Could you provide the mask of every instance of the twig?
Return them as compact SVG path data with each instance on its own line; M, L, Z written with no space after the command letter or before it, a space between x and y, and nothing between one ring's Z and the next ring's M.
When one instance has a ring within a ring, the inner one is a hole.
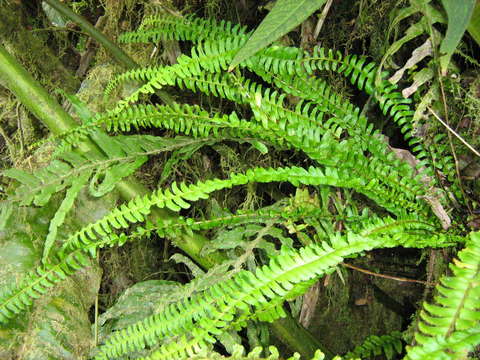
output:
M432 287L436 284L426 281L419 280L406 278L387 275L377 273L364 269L355 266L347 263L342 263L345 267L350 268L357 271L370 275L374 276L388 279L403 282L408 282L419 283L428 286Z
M315 28L313 36L314 39L318 39L317 38L325 21L328 14L330 8L332 4L333 0L328 0L324 8Z
M449 121L449 115L444 86L443 81L443 77L439 64L439 55L435 46L431 49L433 50L434 57L437 61L436 68L438 76L438 80L440 87L445 117L445 121L442 120L431 108L427 106L428 109L434 116L438 120L449 130L448 135L449 144L451 149L452 154L455 162L455 169L457 177L460 190L465 201L465 203L470 214L472 214L472 209L470 205L464 189L460 172L459 164L455 149L453 142L452 135L453 134L472 151L477 152L465 141L448 125ZM435 44L435 37L433 29L433 25L430 18L427 16L426 18L428 23L430 34L431 39L432 37L432 43Z
M465 140L454 130L444 121L429 107L427 106L428 109L435 118L443 125L467 147L470 150L476 155L480 157L480 153L475 149Z

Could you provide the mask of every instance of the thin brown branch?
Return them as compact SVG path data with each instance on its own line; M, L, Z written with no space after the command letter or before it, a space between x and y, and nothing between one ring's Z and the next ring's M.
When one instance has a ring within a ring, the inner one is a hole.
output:
M408 282L419 283L429 287L434 287L436 283L431 283L431 282L414 279L407 278L388 275L376 273L353 265L348 263L342 263L345 267L364 273L370 275L396 281L404 282Z

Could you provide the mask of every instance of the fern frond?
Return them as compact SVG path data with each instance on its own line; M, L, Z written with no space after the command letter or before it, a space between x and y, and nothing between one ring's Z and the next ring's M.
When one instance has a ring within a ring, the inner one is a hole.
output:
M129 135L112 137L100 136L93 136L101 148L111 153L107 159L90 153L83 155L70 151L60 153L49 165L34 172L28 172L17 169L6 170L1 174L21 182L14 195L8 198L7 202L17 202L21 205L31 205L42 206L48 202L53 194L65 190L71 186L73 180L81 177L86 173L91 173L99 175L103 173L104 180L95 188L107 189L111 188L115 182L128 175L126 166L132 171L140 166L146 161L148 156L175 150L189 145L198 144L209 145L219 140L212 138L193 139L184 137L164 138L147 135ZM71 132L67 137L82 140L80 133ZM73 145L66 141L62 146L66 150Z
M60 136L62 148L69 149L77 144L95 130L103 125L110 131L129 131L133 128L137 129L144 128L162 128L197 138L208 138L212 141L231 140L244 141L249 138L259 138L274 144L282 145L283 141L272 132L259 125L239 118L235 111L228 115L212 114L195 105L179 104L175 103L171 106L155 105L133 105L118 113L100 114L92 123L72 130Z
M112 212L96 222L92 223L70 236L63 245L60 253L67 253L73 250L90 244L99 238L112 232L112 228L117 229L129 228L130 224L144 221L146 215L150 214L152 206L167 208L173 211L189 208L190 204L186 201L195 201L201 198L207 199L210 193L221 189L230 188L237 185L243 185L249 182L265 182L284 181L289 182L296 186L300 184L311 185L326 185L342 187L350 187L361 190L365 185L363 179L349 179L346 175L335 169L327 168L323 170L312 166L308 170L298 167L271 169L257 168L249 170L244 174L231 174L230 178L225 180L215 179L191 185L173 183L171 190L158 190L147 196L136 198L116 208Z
M74 179L70 188L66 192L65 197L62 201L59 207L54 216L51 220L49 226L49 231L47 236L45 240L43 253L42 258L42 262L46 262L50 253L50 251L53 246L57 236L58 229L64 222L66 216L73 206L75 200L83 187L87 182L91 174L88 172L84 172L79 177Z
M402 176L412 178L414 175L412 167L394 156L388 146L387 142L383 141L383 136L380 131L374 129L373 124L369 123L366 117L361 114L361 110L346 99L334 92L326 82L318 78L293 76L287 77L279 77L273 74L268 76L275 85L291 95L301 97L312 102L318 107L318 111L322 111L333 116L327 121L333 123L345 130L351 138L357 141L360 149L365 150L369 152L376 157L381 159L386 163L397 169Z
M467 354L471 351L473 351L476 345L480 344L480 326L473 328L467 329L463 331L455 331L447 338L440 336L431 337L420 346L408 347L407 345L407 353L406 360L449 360L470 359Z
M203 71L212 72L219 72L228 68L229 62L246 40L242 38L229 38L216 41L207 41L193 48L191 56L183 55L177 58L177 63L170 66L158 66L134 69L126 72L113 79L107 86L105 90L105 95L109 95L113 89L123 82L130 81L136 81L147 82L136 91L124 100L118 103L121 105L137 101L141 94L150 94L164 86L171 82L174 77L183 77L200 75Z
M267 311L262 317L262 321L271 321L282 314L283 310L276 305L281 301L300 293L295 286L311 280L330 271L347 256L379 246L386 247L399 245L393 238L374 233L374 229L367 229L373 234L371 237L352 233L342 236L338 234L332 237L328 243L313 244L299 250L284 248L280 254L271 260L270 264L257 269L255 273L244 271L237 273L233 278L215 285L203 293L169 306L163 313L152 316L133 326L119 331L110 338L105 345L101 347L96 359L100 360L122 355L128 351L138 350L148 345L152 345L164 338L173 339L146 359L161 359L178 358L202 348L207 348L207 344L216 340L211 336L229 328L232 324L241 325L259 311L275 308L276 312ZM175 337L191 331L191 337Z
M480 233L471 233L465 249L459 252L458 257L450 266L453 276L443 277L437 287L438 295L434 298L435 304L424 303L424 307L420 314L421 319L418 325L418 330L415 336L418 345L410 349L407 354L407 358L415 359L409 355L429 351L428 347L435 343L440 344L447 344L456 332L464 332L474 328L479 329L480 319L480 311L479 307L480 299ZM462 349L458 346L451 350L459 351ZM416 350L416 348L423 348L423 350Z
M398 330L388 335L378 336L374 335L367 337L363 343L355 348L354 350L344 355L345 359L367 358L371 359L384 354L387 360L393 359L396 355L401 353L403 349L402 338L402 334Z
M214 19L204 19L190 15L184 17L180 17L165 14L155 15L145 18L139 28L135 31L125 33L121 34L118 40L123 43L156 43L161 40L172 40L193 41L197 42L205 40L212 40L223 39L229 37L242 37L248 34L246 27L223 20L219 22Z
M445 171L447 175L453 170L452 157L444 157L436 156L436 152L434 148L425 148L421 140L415 136L413 120L414 112L410 108L411 99L404 98L401 93L397 90L397 86L384 79L387 74L386 72L379 75L377 67L374 63L369 62L364 58L351 55L344 57L338 52L317 47L314 50L312 56L302 60L306 70L310 73L316 70L327 70L336 72L345 76L349 79L351 83L368 94L373 96L375 100L379 103L380 108L384 114L390 116L399 126L404 137L409 143L413 150L421 161L419 167L430 163L430 169L426 169L427 175L432 176L432 166ZM431 155L437 161L433 164L430 158Z

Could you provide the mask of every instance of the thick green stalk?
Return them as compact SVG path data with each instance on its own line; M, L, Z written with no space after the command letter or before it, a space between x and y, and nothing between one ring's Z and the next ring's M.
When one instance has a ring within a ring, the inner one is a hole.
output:
M75 13L67 6L57 0L45 0L45 2L61 14L77 24L82 30L93 38L99 43L104 46L114 59L121 65L129 69L138 67L137 63L117 45L94 27L91 23L81 16ZM156 93L164 103L171 105L173 102L172 98L164 91L159 90Z
M325 355L326 359L331 359L336 355L330 351L323 345L319 345L318 341L314 338L312 334L304 329L292 316L288 314L287 317L279 319L271 324L270 328L279 339L290 348L301 354L303 359L309 359L313 358L317 349L320 349Z
M0 84L11 90L24 105L56 135L71 129L77 126L74 120L65 111L7 51L0 44ZM299 352L307 358L311 358L311 349L322 347L305 329L297 324L293 318L288 318L275 323L271 329L281 338L286 339L289 346L294 350ZM209 257L200 256L200 250L208 240L200 234L195 233L191 234L185 234L180 238L175 239L175 244L205 268L210 268L225 259L221 253L215 253ZM135 197L147 194L148 190L140 183L132 179L118 182L117 188L124 199L129 200ZM87 140L82 145L81 150L101 153L100 149L91 141ZM153 214L159 218L171 218L177 215L163 209L157 209ZM284 334L289 334L288 338Z
M0 83L14 93L29 110L49 128L51 132L56 134L64 132L76 126L77 125L71 116L67 114L59 104L53 99L49 95L43 87L38 82L34 80L26 70L0 45Z

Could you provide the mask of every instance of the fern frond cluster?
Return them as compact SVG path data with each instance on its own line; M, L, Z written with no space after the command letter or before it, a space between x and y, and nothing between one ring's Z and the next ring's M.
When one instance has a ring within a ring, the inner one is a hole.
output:
M377 247L389 247L398 245L396 237L382 231L382 227L369 226L362 234L349 233L345 236L338 235L331 237L329 242L307 246L298 251L286 248L267 265L257 269L255 273L244 271L237 273L232 279L216 284L206 291L181 302L173 304L163 312L116 333L101 347L96 359L106 359L120 356L128 351L137 351L147 346L151 346L160 341L164 342L163 346L147 358L154 359L181 358L196 351L195 347L207 348L209 343L217 341L212 336L231 327L245 326L245 321L257 315L259 320L272 321L283 315L284 310L280 305L285 301L298 295L296 287L303 283L312 284L311 280L318 276L333 271L336 265L343 261L344 257ZM190 336L180 335L190 333Z
M181 181L120 205L99 220L84 227L67 237L52 256L46 256L42 264L20 281L0 293L0 323L5 323L30 307L35 300L61 281L89 263L102 247L118 246L155 234L175 240L185 233L255 223L291 225L299 221L307 228L329 213L331 219L341 219L346 226L321 234L309 234L299 248L282 243L266 263L251 270L231 271L228 278L169 305L165 309L114 333L96 350L95 359L107 360L142 351L151 351L144 359L181 359L209 354L222 332L243 329L249 321L273 321L286 315L284 303L305 293L321 276L332 273L346 258L354 257L372 249L398 247L444 247L466 242L464 236L443 230L429 199L435 198L437 209L444 200L432 174L443 166L438 154L415 137L411 101L403 98L395 85L390 84L376 66L364 57L348 55L318 47L311 54L294 47L270 46L240 64L241 71L227 73L228 64L250 36L245 27L193 17L155 16L145 20L137 31L121 36L123 42L156 42L162 39L194 41L190 55L182 55L174 65L133 69L114 78L105 89L108 97L116 87L131 81L142 83L138 89L117 104L115 108L93 116L88 122L61 136L57 158L35 175L12 169L5 174L18 180L24 196L11 198L25 205L44 205L54 193L66 190L67 205L72 206L75 192L88 182L91 195L102 196L143 164L150 155L188 145L194 141L209 144L225 140L248 142L265 153L269 147L303 153L309 166L257 168L191 184ZM452 268L453 276L444 278L439 286L435 305L425 304L416 338L418 345L407 350L409 359L451 358L478 343L479 292L475 286L479 281L480 235L473 232ZM208 198L215 192L249 183L289 182L294 187L307 186L311 189L339 188L348 189L369 199L363 212L351 211L351 222L316 206L281 206L234 213L210 218L168 217L152 222L149 218L156 207L176 213L190 209L193 202ZM375 100L384 114L393 119L416 154L415 164L410 164L398 157L380 131L376 130L359 108L335 92L318 74L328 70L346 77L352 84ZM239 107L227 114L205 110L198 105L180 104L165 105L136 103L167 85L228 100ZM364 344L345 356L350 358L401 352L400 335L370 336ZM150 128L168 129L172 133L190 136L170 139L142 135L109 137L98 132L101 127L115 133ZM73 148L88 137L104 151L105 157L92 159L76 153ZM259 358L261 350L254 350L246 358ZM279 358L274 350L268 360ZM232 358L244 358L239 351ZM60 216L53 223L61 226Z

